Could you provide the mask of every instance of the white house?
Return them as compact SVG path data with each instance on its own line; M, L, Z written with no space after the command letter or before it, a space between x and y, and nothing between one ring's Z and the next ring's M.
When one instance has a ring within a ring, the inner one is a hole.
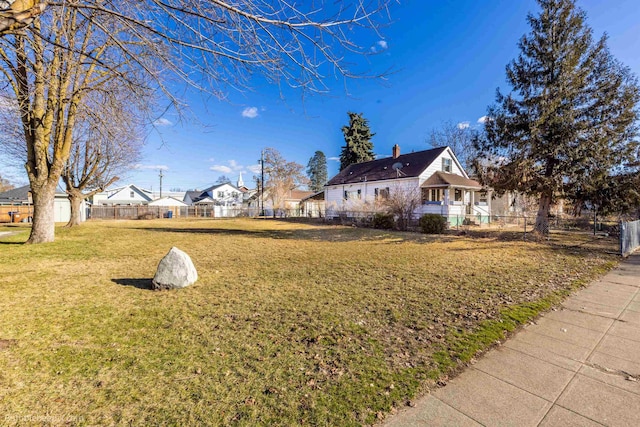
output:
M96 194L92 198L92 204L97 206L102 205L146 205L153 200L153 194L151 191L143 189L133 184L130 184L123 187L119 187L114 189L109 189Z
M172 207L185 207L188 205L187 204L175 198L171 197L164 197L159 199L153 200L154 201L148 203L149 206Z
M237 187L229 183L220 184L214 185L204 190L187 191L183 200L187 205L204 205L202 204L221 206L241 206L243 199L243 192Z
M476 216L475 221L484 222L489 221L490 209L486 194L478 182L470 179L449 147L442 147L401 155L399 145L394 145L391 157L350 165L329 181L325 187L325 198L327 217L337 216L339 212L358 210L372 210L395 191L414 192L418 193L421 200L420 207L413 213L417 216L427 213L439 214L447 217L450 223L454 225L460 223L469 215Z

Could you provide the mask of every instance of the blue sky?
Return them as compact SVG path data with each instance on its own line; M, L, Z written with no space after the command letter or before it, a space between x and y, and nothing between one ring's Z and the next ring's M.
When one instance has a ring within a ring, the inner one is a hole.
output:
M496 87L506 92L505 65L518 55L517 42L528 29L526 18L528 12L538 13L534 0L463 0L453 1L402 0L391 9L393 23L382 30L378 39L361 38L358 42L378 52L368 59L372 72L394 69L384 81L366 79L345 81L333 78L326 81L332 91L327 95L302 98L299 92L270 85L264 78L256 77L251 83L254 90L241 93L229 91L227 100L220 101L194 93L188 93L187 101L196 120L181 120L171 112L162 117L148 139L138 168L125 175L119 184L133 183L148 189L159 190L158 168L163 168L163 188L201 189L213 184L221 174L235 181L240 172L250 187L261 148L274 147L288 160L305 165L317 149L323 151L328 158L337 158L344 142L340 128L348 122L347 111L361 112L369 120L373 133L374 151L380 155L389 155L394 144L399 144L403 153L429 148L426 142L429 131L447 121L479 126L478 119L485 115L487 106L494 101ZM577 4L587 12L587 21L597 38L607 31L611 52L640 76L640 7L636 0L582 0ZM329 176L338 172L338 161L329 160Z

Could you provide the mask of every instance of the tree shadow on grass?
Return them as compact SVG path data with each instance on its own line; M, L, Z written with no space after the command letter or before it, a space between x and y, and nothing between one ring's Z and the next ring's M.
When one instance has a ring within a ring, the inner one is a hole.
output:
M117 279L110 280L118 285L136 287L135 288L147 290L153 290L152 278L119 278Z
M246 230L231 228L188 228L166 227L142 227L133 229L154 232L159 232L216 235L240 236L253 238L270 239L341 242L358 241L388 241L394 244L400 241L411 241L421 243L426 243L435 239L442 240L441 236L431 239L425 239L424 234L397 232L382 230L377 230L366 228L348 227L344 226L339 228L327 227L319 227L311 229L281 230Z

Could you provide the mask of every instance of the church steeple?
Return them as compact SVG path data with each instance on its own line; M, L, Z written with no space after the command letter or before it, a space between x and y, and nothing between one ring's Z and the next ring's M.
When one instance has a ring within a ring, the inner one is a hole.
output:
M244 183L242 178L242 174L240 171L239 177L237 181L237 188L239 188L244 187Z

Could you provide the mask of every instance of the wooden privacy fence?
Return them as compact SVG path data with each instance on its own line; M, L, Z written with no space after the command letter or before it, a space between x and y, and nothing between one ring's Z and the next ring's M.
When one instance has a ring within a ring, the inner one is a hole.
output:
M0 223L17 222L30 222L32 218L33 214L33 207L29 205L0 205Z
M87 218L109 220L169 218L229 218L246 216L251 217L255 217L259 215L259 210L255 208L227 207L228 206L198 206L178 207L156 206L141 205L131 206L119 206L89 206L88 211Z
M626 222L622 221L620 224L620 251L622 256L627 256L640 246L640 219L635 221Z

